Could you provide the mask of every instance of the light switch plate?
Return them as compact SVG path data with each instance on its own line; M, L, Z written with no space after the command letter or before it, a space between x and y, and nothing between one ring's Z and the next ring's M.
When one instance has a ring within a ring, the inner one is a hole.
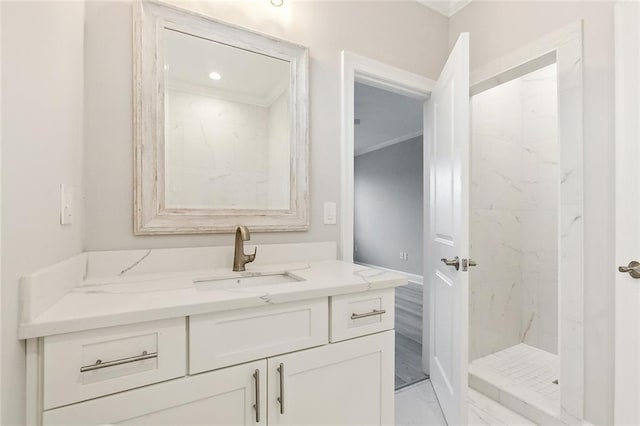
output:
M73 223L74 210L74 188L68 185L62 184L60 186L60 221L61 225L67 225Z
M334 202L325 202L324 205L324 224L329 225L335 225L337 222L337 212L336 203Z

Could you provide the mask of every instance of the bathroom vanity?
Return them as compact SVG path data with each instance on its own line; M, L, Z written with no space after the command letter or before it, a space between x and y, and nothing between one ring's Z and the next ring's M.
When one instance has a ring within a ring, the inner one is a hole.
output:
M23 315L19 336L27 340L27 417L30 424L42 425L165 424L247 424L392 424L394 416L394 287L405 284L406 277L335 260L335 243L264 245L257 250L263 257L244 272L231 272L228 261L233 251L232 247L86 253L22 279Z

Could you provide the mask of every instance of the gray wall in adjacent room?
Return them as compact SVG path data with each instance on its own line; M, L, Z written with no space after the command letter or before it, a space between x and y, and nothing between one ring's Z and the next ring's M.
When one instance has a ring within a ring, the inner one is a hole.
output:
M355 158L354 261L419 275L423 275L423 155L422 136L356 157ZM409 253L409 260L403 260L399 258L400 251Z

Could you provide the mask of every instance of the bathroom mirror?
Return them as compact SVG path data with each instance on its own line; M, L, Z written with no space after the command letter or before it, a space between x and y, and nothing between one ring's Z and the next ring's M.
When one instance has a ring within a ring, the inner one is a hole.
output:
M238 224L249 226L253 231L300 231L308 228L308 49L297 45L214 20L185 10L154 2L141 1L136 4L135 35L135 234L176 234L232 232Z

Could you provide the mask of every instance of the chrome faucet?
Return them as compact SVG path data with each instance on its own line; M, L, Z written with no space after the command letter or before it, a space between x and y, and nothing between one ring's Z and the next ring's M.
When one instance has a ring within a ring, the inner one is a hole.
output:
M234 252L233 271L245 271L245 264L248 263L253 262L255 259L257 251L257 247L255 247L253 254L245 254L244 251L243 242L250 240L250 234L249 229L245 226L237 226L235 233L235 247Z

